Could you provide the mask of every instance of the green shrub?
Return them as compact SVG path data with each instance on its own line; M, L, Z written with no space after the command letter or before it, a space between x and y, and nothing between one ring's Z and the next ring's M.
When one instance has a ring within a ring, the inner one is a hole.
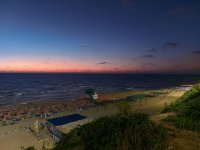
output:
M163 113L166 112L181 111L182 109L182 107L190 106L195 101L196 104L199 104L196 102L197 101L195 100L200 98L200 84L196 84L192 89L188 91L182 96L177 100L176 101L172 103L162 111Z
M123 115L125 114L119 114L108 117L103 117L96 120L92 122L78 127L72 130L67 134L65 134L61 140L55 146L54 150L112 150L131 150L135 149L140 150L158 150L163 149L167 135L166 131L161 125L157 126L149 120L148 116L144 114L136 113L138 114Z
M177 115L175 116L171 116L166 119L167 122L173 123L176 127L181 128L198 131L200 131L200 84L196 84L191 90L187 92L180 98L175 102L170 105L163 110L163 112L172 112L172 111L176 112Z
M183 129L187 129L195 131L200 131L200 121L195 121L192 119L188 117L180 116L182 115L179 115L175 116L170 116L166 118L168 119L165 119L165 122L172 123L174 126L175 124L175 127Z

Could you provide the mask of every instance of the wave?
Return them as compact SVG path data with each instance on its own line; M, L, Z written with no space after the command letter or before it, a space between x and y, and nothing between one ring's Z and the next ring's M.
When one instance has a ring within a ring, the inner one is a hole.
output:
M173 87L178 86L184 84L191 84L195 83L200 79L200 75L106 75L90 74L86 75L82 74L73 75L69 74L64 74L60 75L54 74L0 74L0 105L4 104L6 105L10 103L18 103L26 101L51 100L57 100L77 98L85 96L84 90L88 88L93 88L100 92L99 93L119 91L130 90L153 89L158 88Z

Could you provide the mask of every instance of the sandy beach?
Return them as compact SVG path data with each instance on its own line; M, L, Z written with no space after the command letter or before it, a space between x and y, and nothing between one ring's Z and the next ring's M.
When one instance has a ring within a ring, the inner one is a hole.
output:
M82 114L86 116L92 120L99 117L107 115L111 115L117 112L118 110L117 104L119 99L123 100L129 96L140 94L149 94L156 91L140 91L136 91L118 92L101 94L98 101L104 105L97 105L91 104L90 100L86 99L82 99L76 100L55 102L45 103L41 103L29 105L25 105L15 108L5 108L1 109L1 114L7 114L1 117L1 122L5 122L7 123L6 119L10 119L8 124L5 124L0 127L0 149L5 150L18 150L22 146L26 147L29 146L35 146L39 150L41 150L44 143L44 140L50 148L53 144L51 137L44 133L41 139L37 137L30 131L29 127L34 125L35 121L42 116L44 119L44 114L48 118L52 118L71 114L76 113ZM130 101L129 103L131 106L133 112L143 112L148 114L152 116L159 114L162 109L167 105L181 96L185 92L182 90L174 90L170 89L164 90L159 90L159 92L167 93L165 94L150 97L146 97L139 101ZM10 123L12 118L17 118L21 120L15 121L14 123ZM112 103L103 103L108 101ZM12 113L17 115L11 115Z

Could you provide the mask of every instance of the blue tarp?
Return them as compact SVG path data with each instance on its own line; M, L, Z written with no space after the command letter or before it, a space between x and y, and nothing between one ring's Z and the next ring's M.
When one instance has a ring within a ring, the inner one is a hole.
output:
M83 116L79 114L72 114L74 115L70 115L56 118L50 119L48 119L48 121L56 126L60 126L66 124L76 121L88 118L85 116Z

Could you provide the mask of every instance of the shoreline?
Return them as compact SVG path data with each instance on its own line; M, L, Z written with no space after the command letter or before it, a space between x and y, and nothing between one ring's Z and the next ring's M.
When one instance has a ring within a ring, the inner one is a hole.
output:
M20 100L14 103L14 105L11 101L9 104L0 104L0 111L1 113L1 108L18 107L29 105L31 105L43 103L48 103L68 101L83 99L88 99L84 96L81 96L81 97L77 95L78 96L75 96L71 98L64 98L60 99L62 98L56 99L56 97L53 101L53 99L40 99L36 100L38 99L32 100L21 100L20 102ZM133 88L126 88L122 90L112 91L99 92L99 93L101 96L113 94L115 95L115 93L122 93L131 92L135 91L134 92L146 91L163 90L174 89L180 86L168 86L170 87L166 86L168 87L164 87L150 88L151 87L147 88L143 87Z
M65 100L43 101L39 101L28 103L24 105L20 104L15 104L11 106L1 106L0 109L0 127L5 126L16 124L21 121L28 119L35 118L47 118L55 116L55 114L58 114L67 111L72 111L81 109L81 110L91 105L95 102L100 102L116 101L118 100L127 98L129 96L135 95L140 93L149 92L146 90L135 90L133 91L126 91L107 93L101 94L99 95L99 99L95 101L87 98L74 99L70 100Z
M147 94L156 91L129 91L125 92L119 92L107 93L100 96L100 100L104 100L102 105L93 105L90 103L85 103L85 99L80 99L77 103L77 100L73 101L65 101L61 103L56 102L47 104L41 103L36 107L42 108L46 108L43 106L47 106L56 110L57 110L57 113L52 113L51 116L47 116L47 119L78 113L87 116L91 120L104 116L112 115L118 112L118 108L117 105L118 101L111 101L111 103L103 103L107 102L114 97L119 98L127 98L125 97L143 93ZM32 117L23 119L11 125L0 126L0 143L1 141L0 149L16 150L17 148L20 149L20 146L25 146L25 147L33 145L39 150L42 148L43 142L36 137L28 128L30 126L34 126L36 120L40 119L40 116L37 117L33 116ZM128 101L131 106L133 112L141 112L146 113L152 115L159 114L160 110L163 109L166 103L170 104L169 103L175 100L182 95L186 91L178 91L171 89L163 89L158 91L164 92L168 91L170 93L163 95L159 95L152 97L146 97L140 104L140 101ZM54 142L50 136L43 132L43 140L47 140L52 146ZM62 110L61 108L65 107L67 102L71 109L66 109ZM85 105L83 104L88 104L82 109L77 109L78 106ZM44 115L42 118L45 120Z
M82 99L88 99L88 98L81 96L83 97L75 96L73 98L63 99L65 98L61 99L49 100L48 99L44 100L37 100L33 101L25 100L17 102L13 104L0 104L0 113L2 108L17 107L31 105L43 103L46 104L44 103L48 103L61 102L72 101ZM129 90L129 88L121 90L108 92L108 91L100 93L99 92L100 96L100 99L101 101L103 96L104 98L104 96L113 94L115 95L117 93L123 93L136 92L147 91L164 90L174 89L178 87L163 87L161 88L139 88L134 89L130 88ZM105 98L102 99L106 100L105 99Z
M87 98L83 98L67 100L51 100L30 102L10 105L8 106L0 106L0 127L6 125L12 125L22 120L24 120L32 118L42 118L51 117L52 114L61 113L65 111L71 111L75 110L84 109L89 106L93 104L94 102L97 103L115 102L126 99L129 97L139 94L142 94L147 95L151 93L156 91L159 92L167 92L177 90L183 90L181 89L177 89L174 87L170 88L166 88L150 90L130 90L115 92L110 92L99 94L99 96L98 100L92 100Z

